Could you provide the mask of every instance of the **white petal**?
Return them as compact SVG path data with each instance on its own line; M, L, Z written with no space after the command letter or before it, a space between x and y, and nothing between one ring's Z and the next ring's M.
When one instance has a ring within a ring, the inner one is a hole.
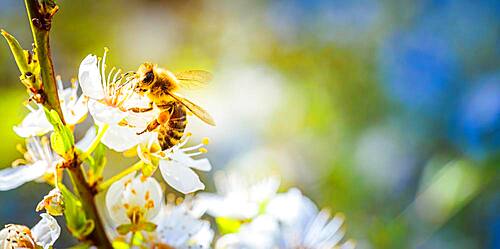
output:
M126 211L122 203L122 194L124 190L125 186L125 182L129 181L133 179L136 173L132 173L117 181L111 185L106 194L106 205L108 212L110 216L117 225L125 224L130 222L126 214Z
M151 200L154 204L152 209L148 209L144 217L147 220L151 220L155 218L158 214L162 207L163 199L163 193L160 185L157 180L152 177L149 177L144 180L143 181L142 176L136 176L133 180L126 188L123 194L123 198L122 202L128 204L132 207L136 206L141 208L145 207L148 201Z
M140 176L135 177L135 173L131 173L122 179L112 184L109 189L106 195L106 206L112 219L117 225L131 223L127 215L127 210L138 208L142 211L146 220L151 220L155 218L161 210L163 201L163 193L160 184L155 179L151 177L144 179ZM147 204L152 201L153 206L147 205Z
M147 96L141 96L141 95L134 92L130 97L129 96L125 102L124 100L123 107L128 108L136 107L143 108L149 107L151 101L150 100Z
M98 58L94 55L89 55L81 62L79 70L79 82L83 92L83 94L93 99L99 100L104 98L105 94L102 83L101 78L98 67Z
M203 183L200 180L198 176L194 171L178 162L170 160L160 160L159 168L163 177L167 183L175 189L184 194L190 193L194 192L198 190L203 190L205 187Z
M267 201L275 195L278 190L280 183L280 179L276 177L270 177L266 178L251 186L249 190L250 198L253 201L258 202L262 202Z
M47 119L44 112L43 107L29 113L23 120L21 124L13 127L14 131L20 136L25 138L32 136L40 136L45 134L53 130L53 127Z
M189 242L189 244L194 244L199 248L210 248L210 244L212 243L214 236L214 231L210 228L210 224L209 223L205 221L204 226L196 234L192 236Z
M266 208L267 213L273 216L283 223L288 224L297 224L297 227L301 225L298 223L303 223L307 222L316 216L318 211L316 205L309 199L301 194L300 190L294 188L285 193L276 195L269 203Z
M128 114L126 118L125 119L128 124L134 127L137 132L139 132L145 130L145 129L149 123L157 117L158 113L157 111L151 111L147 112L141 113L128 112Z
M192 158L180 150L175 150L171 157L171 159L180 163L188 167L204 171L210 171L212 167L208 159L205 158L196 160Z
M41 214L42 220L37 223L31 230L34 239L37 245L41 246L45 249L47 249L54 244L59 237L61 229L56 220L56 219L48 214L44 213Z
M11 168L7 168L0 171L0 191L4 191L13 189L18 187L27 182L32 181L39 178L44 175L48 168L47 164L43 161L39 161L32 165L24 165Z
M109 148L119 152L122 152L129 149L142 142L145 138L145 134L141 135L136 134L135 130L125 126L114 125L110 126L102 138L101 142Z
M197 219L197 218L190 215L184 206L180 205L167 210L168 209L163 209L162 216L157 221L158 227L156 231L159 241L174 248L207 248L213 237L213 232L210 228L210 224L206 221Z
M350 240L346 242L339 247L339 249L355 249L356 247L356 243L354 241Z
M197 196L200 204L207 208L207 213L214 217L222 217L240 219L249 219L256 216L259 211L259 204L252 202L248 202L245 196L235 196L237 195L226 196L226 197L211 193L199 193Z
M88 104L87 106L88 101L84 96L80 96L80 98L74 103L65 104L61 106L66 123L69 124L74 125L79 123L83 121L86 116L88 112Z
M83 138L79 140L76 144L76 147L83 151L86 151L91 144L94 139L95 139L96 135L97 132L95 127L90 127L85 134Z
M91 99L88 102L88 108L95 121L99 123L104 123L112 125L115 124L119 123L121 120L127 116L127 113L122 111L118 108L110 106L107 105L95 100Z

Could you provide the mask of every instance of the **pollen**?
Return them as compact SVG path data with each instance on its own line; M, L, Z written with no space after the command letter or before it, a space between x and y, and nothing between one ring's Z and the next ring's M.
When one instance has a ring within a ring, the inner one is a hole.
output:
M144 207L144 208L149 209L151 209L155 207L155 204L153 200L148 200L150 201L147 201Z
M208 137L204 137L202 140L202 142L204 145L208 145L209 143L210 142Z
M131 193L135 195L137 194L137 191L135 189L131 189Z
M145 194L145 198L144 196L145 200L149 200L150 198L150 191L147 191Z
M198 151L202 153L206 153L209 151L205 148L199 148Z

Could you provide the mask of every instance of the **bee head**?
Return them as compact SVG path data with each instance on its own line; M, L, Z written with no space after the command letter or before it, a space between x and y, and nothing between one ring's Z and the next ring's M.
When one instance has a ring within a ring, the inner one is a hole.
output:
M137 72L138 78L139 79L135 87L135 91L139 93L144 93L148 91L155 80L156 77L155 72L155 67L156 66L151 63L143 63L139 68Z

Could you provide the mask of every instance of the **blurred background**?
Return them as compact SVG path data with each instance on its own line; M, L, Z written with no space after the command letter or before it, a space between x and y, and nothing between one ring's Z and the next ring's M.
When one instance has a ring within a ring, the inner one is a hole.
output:
M320 206L347 215L347 236L356 240L359 248L500 248L500 1L415 1L335 0L313 1L300 0L260 1L105 1L61 1L59 13L55 16L51 34L52 50L57 73L66 81L77 76L79 63L89 53L101 55L105 46L110 48L109 64L133 71L143 62L150 61L172 70L205 69L214 73L216 79L207 89L185 92L192 100L209 110L217 122L217 127L208 127L193 117L190 128L198 139L207 135L211 140L208 155L216 169L203 177L209 191L213 191L212 174L218 170L236 170L245 175L281 175L283 191L295 185ZM6 167L22 155L15 150L15 144L24 142L12 131L12 126L19 123L27 111L21 104L27 96L18 80L19 73L6 44L3 40L0 44L0 136L0 167ZM33 211L37 203L50 188L42 184L29 183L16 190L0 193L0 223L22 223L33 226L39 218ZM1 0L0 5L0 26L17 37L26 49L32 41L23 2L18 0ZM74 243L66 234L55 246L64 248ZM120 169L128 165L112 159L107 167Z

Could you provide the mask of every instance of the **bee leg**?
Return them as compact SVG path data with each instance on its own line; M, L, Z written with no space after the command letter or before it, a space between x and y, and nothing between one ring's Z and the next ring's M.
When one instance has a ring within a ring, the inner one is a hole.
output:
M158 116L157 119L156 119L159 124L163 124L169 121L170 119L171 114L169 110L161 112Z
M160 124L156 118L155 120L154 120L148 124L148 125L145 130L144 130L135 134L140 135L146 132L149 132L155 130Z
M147 112L153 110L153 102L150 102L148 107L144 108L141 108L137 107L129 108L128 110L136 113Z

